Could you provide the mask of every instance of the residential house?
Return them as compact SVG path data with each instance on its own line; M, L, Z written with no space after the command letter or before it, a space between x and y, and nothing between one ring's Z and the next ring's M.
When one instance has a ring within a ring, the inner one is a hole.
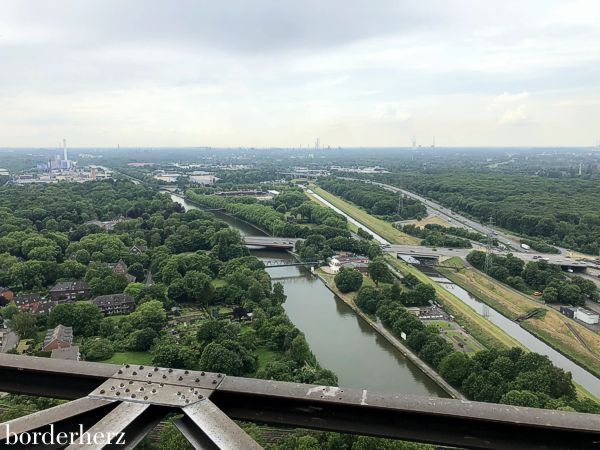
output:
M330 272L334 273L338 273L342 267L354 269L359 271L362 273L367 273L368 271L369 258L365 256L343 253L334 256L329 259L329 268Z
M10 289L6 287L1 287L0 285L0 298L4 298L5 299L7 303L13 300L14 296L14 292Z
M13 299L20 312L29 312L33 314L49 314L53 308L57 305L57 302L45 297L42 297L38 294L19 294Z
M112 269L113 273L117 274L118 275L124 275L129 283L135 282L136 281L136 277L132 275L128 274L128 267L126 263L122 260L120 260L116 263L110 263L109 262L108 267Z
M79 346L69 346L71 347L58 348L51 350L51 358L54 359L70 360L75 361L80 361L80 355Z
M129 250L131 254L141 254L146 252L147 250L147 246L143 245L133 245Z
M91 302L96 305L106 315L127 314L132 312L135 308L135 302L134 298L126 294L114 294L110 295L104 295L94 298Z
M60 282L50 289L50 296L51 300L61 303L87 298L91 295L91 288L86 282L80 281L68 281L66 282Z
M67 327L59 324L58 326L53 329L46 330L47 332L42 349L42 351L51 351L58 348L62 348L71 347L73 340L73 331L72 327Z

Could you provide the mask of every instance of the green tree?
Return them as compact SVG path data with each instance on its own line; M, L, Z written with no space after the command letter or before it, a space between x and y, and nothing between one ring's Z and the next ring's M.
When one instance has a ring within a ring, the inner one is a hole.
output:
M153 357L152 364L157 366L173 368L180 368L184 369L193 367L194 363L193 355L189 349L185 347L177 346L172 343L164 343L158 346L152 351Z
M361 273L353 269L346 268L342 267L334 279L336 286L342 293L346 293L358 290L361 286L363 281L363 277Z
M376 312L378 305L380 301L380 294L379 290L372 286L362 286L359 290L356 299L356 305L368 314L373 314Z
M393 276L387 265L385 261L382 257L378 257L369 263L368 270L369 276L378 286L379 282L389 283L393 282Z
M540 299L547 303L556 303L558 300L558 291L556 288L552 287L547 287L543 292L543 294Z
M158 337L158 333L154 329L150 328L145 328L140 330L137 330L130 334L128 338L128 348L133 351L148 351L153 344L154 340Z
M538 408L544 407L544 402L534 393L530 391L522 390L511 390L504 394L501 399L500 403L518 406Z
M188 271L185 275L183 279L187 300L200 303L205 307L211 304L214 294L214 288L211 283L211 278L206 274L196 271Z
M68 303L60 304L53 308L48 317L48 326L55 327L60 324L72 327L75 335L87 337L97 335L100 329L100 325L103 319L103 315L97 306L88 302L78 302L74 303Z
M18 334L21 339L35 338L37 329L36 323L37 323L35 316L29 313L22 313L20 312L14 315L10 321L10 327L14 332Z
M444 357L440 362L438 370L440 375L451 384L455 386L460 386L469 373L471 368L471 361L468 356L461 352L452 352Z
M82 352L86 359L92 361L99 361L107 359L111 357L114 353L114 349L112 344L110 340L103 338L94 338L84 341L82 348Z
M139 305L135 311L129 315L129 319L134 328L141 329L149 328L157 332L166 324L167 320L166 313L162 303L155 300L151 300Z
M303 365L308 362L309 363L314 363L315 359L309 348L308 344L303 334L299 333L292 341L289 351L290 358L298 365Z
M243 375L243 366L241 361L237 354L218 343L213 342L207 345L202 353L200 361L200 368L207 371L224 373L230 375Z

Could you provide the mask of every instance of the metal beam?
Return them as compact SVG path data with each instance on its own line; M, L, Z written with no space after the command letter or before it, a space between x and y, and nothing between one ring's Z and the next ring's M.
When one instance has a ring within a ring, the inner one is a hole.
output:
M255 450L263 449L243 430L209 400L204 400L190 405L183 408L183 411L217 448L221 450L234 450L238 449Z
M144 435L150 422L166 411L185 412L187 418L178 422L178 427L200 448L233 448L237 438L246 443L247 436L228 418L322 430L418 441L469 448L527 449L580 448L600 448L600 415L585 414L438 398L397 394L385 394L369 391L223 376L219 374L139 366L133 367L74 362L0 354L0 389L5 391L68 398L78 394L105 401L135 403L142 406L127 406L140 414L126 415L121 428L136 439ZM48 420L39 422L39 414L22 419L29 428ZM111 413L106 421L101 421L95 428L104 431L111 429ZM73 410L72 417L88 419L93 411L77 416ZM63 406L66 410L78 404L74 402ZM82 393L82 389L90 384L94 388ZM123 406L113 412L120 417ZM257 448L248 443L246 448ZM97 411L107 412L100 406Z
M227 377L211 397L212 401L228 415L236 419L347 433L351 433L472 448L525 449L576 448L600 448L600 415L595 415L468 401L398 394L385 394L368 391L231 377Z

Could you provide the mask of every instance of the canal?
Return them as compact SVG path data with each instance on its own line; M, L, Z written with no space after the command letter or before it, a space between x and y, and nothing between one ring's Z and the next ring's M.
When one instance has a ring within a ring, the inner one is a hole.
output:
M422 395L448 396L442 389L360 318L340 299L336 296L319 280L310 275L309 271L299 267L267 268L273 280L281 282L284 286L287 299L283 306L294 325L304 333L312 351L321 365L335 372L338 377L339 385L351 388ZM256 235L262 234L248 223L215 211L214 214L244 235ZM288 261L294 257L286 253L252 250L252 254L261 259ZM178 196L171 195L173 200L183 205L186 210L197 208Z
M573 380L595 396L600 398L600 379L554 349L523 328L517 323L504 316L500 313L479 300L462 288L441 275L433 269L424 267L420 267L421 271L427 275L446 290L454 295L482 316L503 330L508 334L516 339L531 351L548 356L554 365L567 371L571 372Z

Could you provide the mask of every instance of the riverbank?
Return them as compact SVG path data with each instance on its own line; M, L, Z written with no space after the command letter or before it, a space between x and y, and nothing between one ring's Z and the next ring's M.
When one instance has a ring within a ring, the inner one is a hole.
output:
M330 369L338 376L339 385L359 389L367 389L378 392L401 393L434 397L448 397L447 392L397 349L380 334L359 317L343 300L336 296L319 278L310 275L308 271L300 267L277 267L267 269L273 280L283 284L287 298L284 307L287 315L295 326L303 332L312 351L321 365ZM260 234L253 225L219 211L209 211L245 235ZM276 252L265 250L251 250L251 254L261 259L289 261L295 256L286 252ZM173 200L182 204L186 210L199 208L180 196L172 195ZM355 364L358 356L362 364Z
M420 245L420 239L406 234L393 227L391 223L384 221L373 216L356 206L314 185L309 187L317 194L343 212L362 224L366 231L373 232L377 234L389 242L394 244L409 245Z
M394 336L378 321L376 322L356 306L351 294L344 294L339 291L333 281L333 276L326 274L318 269L315 273L320 280L324 283L326 287L343 301L347 305L353 310L355 314L363 320L414 364L426 375L432 379L452 397L458 399L467 400L465 396L449 384L433 369L424 362L415 354L405 346Z
M539 316L535 316L520 322L521 326L560 353L596 376L600 377L600 336L573 320L540 302L534 300L523 294L472 268L465 268L454 269L441 268L437 270L454 283L471 293L481 301L485 303L513 321L536 309L544 312Z
M491 323L455 296L419 270L390 256L386 256L387 261L401 273L404 274L411 273L422 282L432 285L436 291L437 297L444 306L447 312L453 315L456 321L468 331L473 337L487 348L504 348L519 347L526 349L520 342Z

